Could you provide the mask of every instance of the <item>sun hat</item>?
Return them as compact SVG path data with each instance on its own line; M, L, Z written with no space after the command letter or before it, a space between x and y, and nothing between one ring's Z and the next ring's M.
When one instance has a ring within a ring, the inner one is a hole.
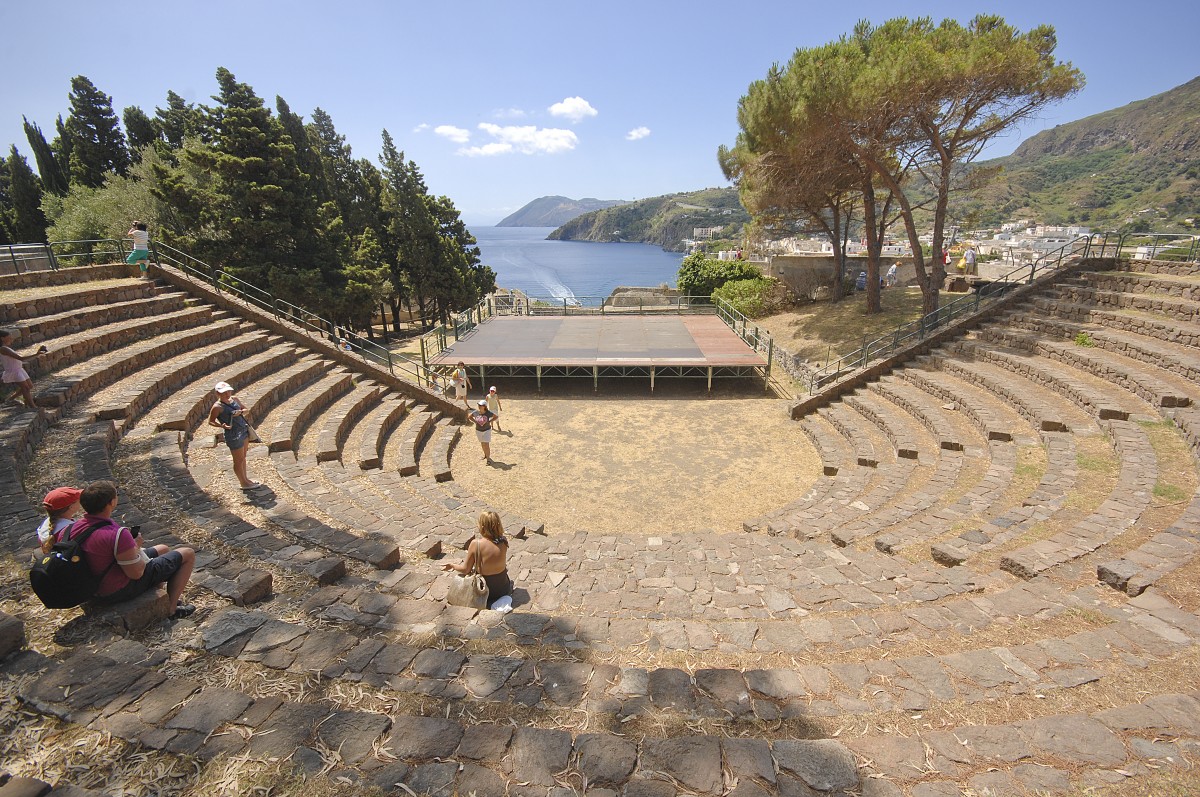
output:
M52 511L59 511L68 508L79 500L82 493L79 489L71 487L59 487L49 492L44 499L43 504Z
M228 383L223 381L219 381L215 386L214 390L218 393L233 392L233 387Z

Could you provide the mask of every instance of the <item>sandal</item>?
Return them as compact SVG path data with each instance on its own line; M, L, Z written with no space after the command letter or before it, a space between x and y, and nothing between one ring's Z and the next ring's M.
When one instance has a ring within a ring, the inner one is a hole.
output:
M179 603L176 607L170 618L174 620L185 618L193 614L196 610L196 605Z

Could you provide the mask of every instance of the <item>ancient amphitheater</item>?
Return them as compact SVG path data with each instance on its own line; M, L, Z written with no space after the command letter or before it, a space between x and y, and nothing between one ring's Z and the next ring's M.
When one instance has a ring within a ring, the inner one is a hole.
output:
M801 431L824 471L733 531L699 531L682 516L674 528L587 531L544 523L535 508L496 505L514 542L509 564L523 592L512 614L447 607L437 556L456 555L489 498L454 471L481 465L450 404L165 268L152 283L118 265L0 276L0 324L20 329L19 349L46 342L33 374L42 410L0 409L3 589L0 593L0 795L369 794L657 797L671 795L892 795L1191 794L1200 789L1200 414L1200 283L1194 263L1090 261L1045 277L979 323L943 333L936 347L793 421L774 403L775 422ZM29 595L24 569L46 488L110 477L122 487L121 517L154 541L185 541L199 550L191 619L169 622L161 593L114 611L45 612ZM251 469L271 486L248 499L233 488L224 453L202 427L215 378L231 381L251 400L264 445L254 446Z

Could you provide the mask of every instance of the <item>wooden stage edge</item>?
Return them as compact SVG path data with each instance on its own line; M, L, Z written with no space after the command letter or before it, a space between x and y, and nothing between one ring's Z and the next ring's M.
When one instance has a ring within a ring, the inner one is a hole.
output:
M746 377L769 378L769 359L758 353L716 315L602 316L491 317L427 362L442 371L462 361L475 376L537 376L551 376L600 377L625 376L672 377L708 378L710 386L713 378Z

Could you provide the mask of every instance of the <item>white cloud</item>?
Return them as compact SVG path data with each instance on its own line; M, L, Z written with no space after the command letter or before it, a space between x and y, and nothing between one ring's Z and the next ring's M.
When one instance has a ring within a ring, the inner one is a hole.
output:
M554 128L539 128L535 126L501 126L490 123L479 123L478 128L497 140L483 145L459 149L458 154L474 157L479 156L490 156L515 152L523 154L556 154L574 149L579 139L573 131Z
M422 123L413 128L413 133L421 133L429 129L430 129L430 125L426 123Z
M509 153L513 151L513 147L510 143L502 142L493 142L484 145L459 149L458 154L470 157L499 155Z
M599 112L580 96L566 98L550 106L549 111L551 115L558 117L564 117L574 123L578 123L587 117L595 117Z
M644 126L640 126L633 129L628 132L625 137L627 141L635 141L647 137L651 134L651 130Z
M451 125L440 125L434 129L434 133L455 143L464 144L470 140L470 131Z
M496 109L492 113L493 118L500 119L517 119L526 117L526 112L519 108L512 107Z

